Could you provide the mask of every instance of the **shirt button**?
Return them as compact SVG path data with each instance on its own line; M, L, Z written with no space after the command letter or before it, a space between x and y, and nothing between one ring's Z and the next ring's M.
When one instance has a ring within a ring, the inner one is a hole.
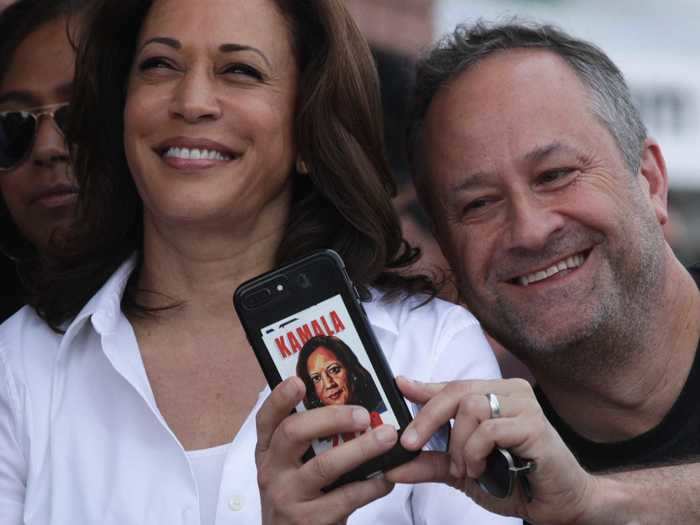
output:
M190 507L186 507L182 512L183 520L186 523L191 523L195 521L195 514L194 510Z
M242 496L234 495L229 500L228 505L231 510L235 512L241 511L243 509L244 503L244 499Z

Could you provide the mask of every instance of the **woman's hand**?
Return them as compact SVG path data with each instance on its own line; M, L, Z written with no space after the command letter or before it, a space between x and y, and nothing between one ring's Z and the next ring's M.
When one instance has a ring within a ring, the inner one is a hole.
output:
M442 384L423 384L400 378L396 381L406 398L425 405L401 437L402 446L410 450L416 450L423 446L437 429L450 419L454 419L448 453L424 452L415 460L388 472L386 478L394 482L415 482L437 481L446 483L464 492L480 505L499 514L520 517L536 523L575 523L590 513L595 478L583 470L544 415L529 384L522 380L460 381ZM523 492L519 480L512 495L505 499L498 499L484 492L476 482L485 469L487 456L495 447L506 448L519 457L535 461L536 469L527 475L533 498L530 502ZM500 417L492 417L488 393L496 394L500 407Z
M393 427L384 425L323 453L303 464L301 458L313 439L343 432L362 432L370 427L370 416L364 408L349 405L329 406L290 415L291 410L304 398L305 390L302 381L295 377L286 380L275 388L258 413L256 422L258 439L255 454L264 524L304 524L317 525L341 522L356 509L389 493L394 485L382 478L350 483L324 494L321 489L335 481L338 477L364 462L389 450L396 443L397 433Z

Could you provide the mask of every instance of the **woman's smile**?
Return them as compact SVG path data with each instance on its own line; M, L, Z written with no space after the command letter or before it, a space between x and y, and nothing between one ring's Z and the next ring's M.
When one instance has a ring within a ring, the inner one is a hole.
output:
M168 166L177 169L190 170L205 169L226 164L239 159L241 155L221 143L207 139L192 139L184 137L178 137L161 142L154 150Z

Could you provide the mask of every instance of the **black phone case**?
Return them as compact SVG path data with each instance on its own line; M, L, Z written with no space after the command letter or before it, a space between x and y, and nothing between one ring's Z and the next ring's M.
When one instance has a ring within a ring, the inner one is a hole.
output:
M412 419L407 406L397 387L391 370L370 326L356 290L346 272L341 257L333 250L323 250L252 279L239 286L234 295L234 306L269 385L273 388L283 380L263 340L261 330L280 320L288 318L303 310L335 296L340 295L386 397L399 425L398 432L401 433ZM349 482L366 479L413 459L419 452L405 450L398 442L390 451L363 464L342 476L325 489L328 490ZM305 462L315 456L311 446L304 456Z

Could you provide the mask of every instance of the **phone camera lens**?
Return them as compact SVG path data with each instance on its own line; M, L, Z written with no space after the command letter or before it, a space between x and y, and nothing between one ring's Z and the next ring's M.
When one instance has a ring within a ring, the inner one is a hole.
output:
M308 288L312 285L308 277L305 273L300 273L297 279L298 285L302 288Z

